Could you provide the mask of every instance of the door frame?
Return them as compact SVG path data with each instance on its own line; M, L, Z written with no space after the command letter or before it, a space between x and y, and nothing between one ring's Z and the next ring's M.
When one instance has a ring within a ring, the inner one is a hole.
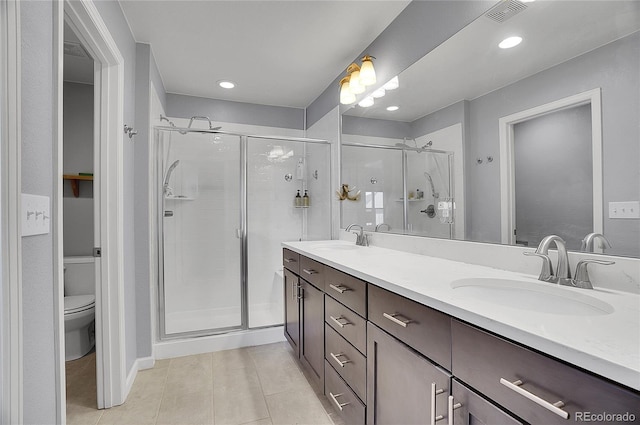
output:
M501 226L501 243L511 245L515 244L515 236L513 232L515 221L515 186L514 125L535 118L551 113L587 104L591 104L592 161L593 171L593 232L603 233L604 222L603 202L602 129L601 96L601 88L591 90L528 109L499 119L500 155Z
M63 42L62 35L65 21L72 28L94 60L95 65L94 88L94 245L101 248L101 256L95 258L96 276L96 350L97 402L98 408L108 408L123 403L126 396L126 363L124 322L123 221L123 166L124 60L106 25L92 0L69 1L54 2L56 44L54 62L57 72L55 102L56 125L54 153L54 173L56 181L54 188L54 250L55 266L54 284L57 295L55 305L61 319L57 324L57 353L60 357L57 362L58 406L60 424L66 420L65 396L63 285L62 160L63 145L62 134Z
M2 373L1 395L2 399L2 410L0 417L2 423L23 423L23 348L21 268L21 224L20 220L21 204L21 155L20 151L21 131L21 49L20 4L19 0L0 1L0 91L1 95L0 116L0 200L1 242L0 251L1 255L2 309L1 325Z

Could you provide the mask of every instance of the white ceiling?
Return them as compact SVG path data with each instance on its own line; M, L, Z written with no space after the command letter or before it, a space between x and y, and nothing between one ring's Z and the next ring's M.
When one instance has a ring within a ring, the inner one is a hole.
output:
M284 1L263 0L259 1L192 1L120 0L121 5L136 41L151 44L167 92L258 104L304 108L320 95L337 76L344 72L347 65L370 44L407 5L409 1L394 0ZM225 79L234 81L238 86L228 91L217 86L216 81Z
M537 0L526 4L528 8L500 24L483 15L399 75L400 89L388 92L370 108L354 107L346 114L374 118L409 122L462 100L471 100L640 30L640 1L614 1L610 0L566 1ZM512 35L520 35L524 41L515 48L503 50L497 46L500 41ZM386 106L396 105L401 108L393 113L386 111Z

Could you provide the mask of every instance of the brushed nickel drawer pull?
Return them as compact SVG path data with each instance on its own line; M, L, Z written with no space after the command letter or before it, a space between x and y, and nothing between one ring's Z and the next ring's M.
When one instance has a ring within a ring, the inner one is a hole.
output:
M397 313L392 314L384 313L383 311L383 316L389 320L401 326L406 328L408 324L412 322L412 320L408 319L402 320L398 319L397 316L402 317L404 317Z
M455 410L463 406L459 402L454 404L454 398L451 394L448 398L448 425L454 425L453 412Z
M331 398L337 406L341 412L343 409L343 407L350 404L349 402L344 403L340 403L337 399L337 397L339 397L343 395L342 393L336 394L334 395L333 393L329 392L329 394Z
M292 263L298 262L295 259L291 258L284 258L284 260L286 263L290 263L294 262Z
M334 316L329 316L331 320L337 324L340 328L344 328L345 325L348 325L353 324L346 319L341 316L337 317L339 318L332 317ZM345 322L341 322L341 320L343 321Z
M431 400L430 419L430 425L435 425L436 422L445 419L443 415L436 416L436 396L440 394L444 393L444 389L437 389L434 381L431 385L431 397L430 402Z
M346 360L342 361L338 358L341 357L345 357L345 355L343 353L335 354L331 352L330 355L340 366L340 367L344 367L345 365L346 364L351 362L352 361L347 358Z
M561 409L565 404L561 400L554 403L551 403L524 389L520 386L524 384L521 380L517 380L513 382L511 382L503 378L500 378L500 383L510 389L530 400L539 405L547 409L566 420L569 419L569 413Z
M318 272L316 270L310 269L303 269L303 272L309 275L317 274Z
M338 292L342 294L343 293L352 289L342 285L339 285L329 284L330 288L331 288Z

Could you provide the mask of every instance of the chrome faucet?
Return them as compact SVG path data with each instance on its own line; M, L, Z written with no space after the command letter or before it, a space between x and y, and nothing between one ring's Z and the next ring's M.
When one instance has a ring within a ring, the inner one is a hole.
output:
M596 240L600 240L600 248L604 249L607 248L611 248L611 245L609 241L603 234L593 232L586 235L581 244L581 252L594 252L595 244Z
M359 229L359 233L353 232L356 236L356 245L361 246L367 246L369 245L368 240L368 235L364 233L364 229L361 225L355 224L351 224L344 230L348 232L354 227L358 227Z
M524 255L533 256L537 256L543 259L543 264L541 272L539 276L539 280L555 283L566 284L570 281L571 277L568 262L568 257L566 249L565 241L557 235L551 235L543 238L535 252L525 252ZM555 275L551 265L551 261L548 255L548 251L551 243L555 243L558 253L558 260Z
M381 223L375 226L375 232L379 232L382 227L385 226L386 226L388 232L390 229L390 228L389 224L385 223Z
M616 263L614 261L610 261L594 259L585 259L578 262L576 269L575 278L570 280L566 285L586 289L593 289L588 273L587 268L588 264L593 263L603 265L611 265Z

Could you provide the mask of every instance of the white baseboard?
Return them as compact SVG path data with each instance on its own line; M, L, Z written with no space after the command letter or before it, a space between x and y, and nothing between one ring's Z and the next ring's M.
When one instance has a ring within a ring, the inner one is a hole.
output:
M124 398L125 401L128 396L130 391L135 381L138 371L153 368L155 363L155 359L153 357L137 358L127 376Z
M239 348L266 344L285 341L283 325L269 328L233 332L211 336L159 342L154 345L154 355L156 359L163 359Z

